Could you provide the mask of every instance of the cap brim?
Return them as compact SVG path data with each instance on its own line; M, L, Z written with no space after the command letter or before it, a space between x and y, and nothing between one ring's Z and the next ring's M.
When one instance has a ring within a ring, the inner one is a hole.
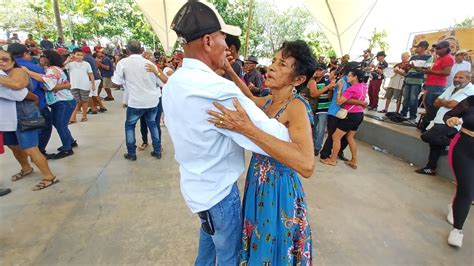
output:
M229 34L235 36L240 36L242 32L240 28L238 27L225 24L225 25L222 26L221 31L227 34Z

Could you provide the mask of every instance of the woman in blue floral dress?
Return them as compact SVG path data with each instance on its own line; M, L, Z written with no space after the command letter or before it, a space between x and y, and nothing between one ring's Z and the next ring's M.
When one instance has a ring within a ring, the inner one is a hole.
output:
M219 104L215 105L222 113L210 112L214 116L211 120L216 126L238 132L246 136L271 156L254 153L250 163L245 186L243 206L243 225L241 265L312 265L312 237L308 219L306 199L299 176L310 177L314 169L313 144L311 134L312 113L308 103L296 90L304 87L315 71L316 62L307 44L302 41L284 42L281 49L277 52L269 69L266 84L271 90L271 95L264 97L254 97L248 88L226 63L226 70L245 95L253 100L268 116L276 119L281 123L287 126L292 142L284 142L269 135L254 126L238 102L234 103L237 111L232 111Z

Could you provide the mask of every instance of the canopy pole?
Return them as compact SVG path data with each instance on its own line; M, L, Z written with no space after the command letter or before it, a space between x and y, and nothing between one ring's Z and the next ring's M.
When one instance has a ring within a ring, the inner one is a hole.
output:
M253 5L254 0L250 0L249 7L247 23L246 32L245 46L244 53L244 58L247 58L248 56L249 37L250 31L250 26L252 13Z

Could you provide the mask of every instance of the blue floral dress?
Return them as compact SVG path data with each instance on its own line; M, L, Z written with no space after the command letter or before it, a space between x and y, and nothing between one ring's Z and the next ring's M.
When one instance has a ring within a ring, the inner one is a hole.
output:
M296 171L282 164L270 157L254 153L251 159L245 185L245 190L243 204L243 227L241 265L312 265L312 237L308 219L306 199L301 182ZM307 101L299 95L295 97L303 101L307 107L309 118L313 122L311 109ZM277 113L276 118L285 110L286 106ZM269 100L262 109L266 108L272 100Z

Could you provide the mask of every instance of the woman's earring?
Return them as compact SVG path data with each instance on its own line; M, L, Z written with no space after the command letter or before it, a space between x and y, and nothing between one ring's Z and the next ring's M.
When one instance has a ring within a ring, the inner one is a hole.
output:
M292 92L295 96L297 93L297 91L295 87L293 87Z

